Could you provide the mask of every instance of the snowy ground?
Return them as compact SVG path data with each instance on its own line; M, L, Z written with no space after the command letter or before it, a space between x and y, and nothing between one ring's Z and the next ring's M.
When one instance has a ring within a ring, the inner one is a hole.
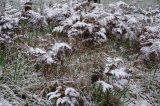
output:
M150 8L146 10L141 8L129 5L123 2L119 2L105 6L93 3L89 5L87 2L80 3L75 1L67 4L57 4L52 7L46 6L41 14L33 10L29 10L25 13L26 17L21 17L21 11L15 9L7 3L5 11L5 17L1 17L0 32L0 42L2 46L0 46L0 60L1 64L0 71L0 106L20 106L24 105L39 106L54 106L57 104L61 104L68 103L68 106L106 106L106 104L116 106L160 106L160 68L159 64L160 56L160 20L160 10L156 8Z

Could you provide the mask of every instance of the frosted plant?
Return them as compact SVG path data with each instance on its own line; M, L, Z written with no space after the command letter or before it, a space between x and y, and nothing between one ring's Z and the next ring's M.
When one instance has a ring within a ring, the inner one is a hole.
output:
M146 26L145 29L147 32L152 33L160 33L160 29L159 31L160 26Z
M113 104L111 103L116 101L112 101L112 98L121 98L123 94L119 93L122 92L127 92L124 90L128 89L127 86L128 85L130 80L128 79L130 75L128 72L129 69L125 68L125 63L121 57L106 57L104 62L105 64L103 70L101 70L98 74L97 72L97 77L95 76L93 77L97 79L98 80L93 83L94 90L93 94L95 101L99 103L100 104ZM106 101L103 101L104 100Z
M87 39L91 39L96 42L101 43L101 42L105 42L107 38L106 35L106 31L102 28L100 29L98 28L99 26L94 24L93 22L87 22L86 19L88 20L87 16L85 12L87 3L85 2L80 3L82 2L72 1L74 2L70 2L70 4L61 4L61 7L53 6L53 8L46 7L46 9L44 9L46 16L46 18L50 20L54 19L54 21L58 20L54 18L58 18L59 24L59 26L55 27L53 30L53 32L59 32L68 34L69 37L79 37L83 38L83 39L87 41ZM86 34L89 33L87 38L85 35ZM90 18L89 20L93 18L92 17L88 17ZM82 21L79 20L82 19ZM103 31L101 30L102 29L103 29ZM74 5L75 4L77 5ZM96 30L97 29L97 32Z
M59 27L55 27L52 31L54 32L58 32L62 33L64 30L64 26L57 26Z
M19 28L19 18L14 18L6 16L0 16L0 45L2 43L6 44L10 43L14 41L18 38L21 36L19 35L17 35L13 36L13 32L17 29Z
M70 3L60 4L56 4L52 7L47 7L44 9L44 13L47 19L53 20L56 21L56 26L58 26L53 29L53 32L57 32L64 33L69 37L76 38L80 37L82 40L83 38L82 42L91 41L95 43L101 43L107 41L107 36L109 35L113 35L120 39L134 41L138 41L139 39L140 34L144 33L144 28L145 26L149 26L155 22L157 22L159 18L158 14L159 10L157 9L149 10L145 10L132 5L129 5L121 1L113 4L111 4L106 8L105 9L103 5L99 5L94 3L89 5L91 6L89 7L86 6L88 5L86 1L81 2L77 0L71 0ZM102 29L105 30L105 31L100 30Z
M127 78L131 76L132 75L128 74L128 70L130 69L125 68L123 59L119 57L111 58L112 57L108 57L104 60L106 61L105 64L103 74L101 75L104 75L100 77L103 77L104 80L102 80L95 82L101 84L101 86L103 90L104 93L107 90L112 89L113 91L119 89L119 90L123 90L126 85L127 85L129 80ZM99 78L101 79L103 78ZM107 79L104 79L105 78Z
M58 89L54 92L51 92L46 95L50 97L47 99L51 100L52 99L61 97L63 94L62 95L63 91L62 93L63 88L60 86L56 88Z
M109 84L108 84L104 81L98 81L96 82L97 86L101 86L103 90L103 92L106 92L108 90L113 89L113 86Z
M41 14L32 10L29 10L24 13L23 14L23 18L22 16L21 20L26 20L27 19L29 24L33 26L33 25L37 25L37 27L41 25L42 26L46 26L47 24L47 23L44 16L40 15Z
M155 39L149 39L148 41L148 45L149 43L151 44L147 46L147 45L141 48L141 50L140 50L144 60L145 59L148 60L146 59L150 60L151 59L158 60L159 62L160 58L160 40L158 39L153 40Z
M112 71L108 73L112 73L110 74L114 75L118 78L123 77L124 78L128 76L130 76L125 72L126 68L122 68L118 69L110 70Z
M21 12L18 10L13 8L13 6L12 6L8 3L6 3L4 14L4 16L0 16L0 32L8 32L15 28L17 28L19 24L19 19L21 16Z
M22 13L17 9L13 8L13 6L12 6L8 3L6 3L4 15L9 18L20 18Z
M69 52L71 52L72 49L68 44L64 43L55 43L54 45L49 48L51 49L44 50L46 49L38 48L28 47L28 51L27 49L28 53L29 53L36 56L36 58L37 56L39 60L44 61L48 64L50 64L57 63L57 59L59 61L63 61L63 58L64 60L66 54Z
M52 103L54 105L59 106L64 105L75 106L79 105L79 101L80 95L78 91L73 88L67 87L68 88L64 88L60 86L59 86L55 92L51 92L46 95L50 98L48 99L53 101ZM52 100L56 100L54 101Z
M54 4L54 6L52 7L45 6L44 11L43 9L43 14L48 22L50 23L53 22L54 23L58 21L58 22L66 19L66 17L67 17L71 14L69 12L68 5L67 4L63 4L61 7L61 4Z
M121 68L123 67L119 68L118 67L123 64L123 60L119 58L114 58L116 59L112 58L107 58L107 64L106 62L104 73L106 74L110 74L118 78L124 78L130 76L128 73L127 75L126 68Z
M27 2L30 2L30 0L20 0L20 4L23 5Z

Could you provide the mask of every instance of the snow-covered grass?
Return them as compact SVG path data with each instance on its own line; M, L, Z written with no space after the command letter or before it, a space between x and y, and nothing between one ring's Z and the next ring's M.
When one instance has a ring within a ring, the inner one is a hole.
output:
M83 106L88 105L103 105L103 106L120 104L124 106L141 104L156 105L160 103L159 98L159 77L160 47L160 30L160 9L151 7L147 9L140 8L135 5L129 5L123 2L117 2L106 6L101 4L91 3L81 0L72 0L69 2L57 3L49 6L45 3L40 10L33 3L33 6L39 11L30 10L26 11L19 9L14 9L14 7L6 3L5 15L0 17L0 68L0 94L0 104L9 103L12 105L27 105L39 106L43 105L47 106L51 105L56 106L67 104L72 106L77 105ZM153 94L152 90L156 91Z

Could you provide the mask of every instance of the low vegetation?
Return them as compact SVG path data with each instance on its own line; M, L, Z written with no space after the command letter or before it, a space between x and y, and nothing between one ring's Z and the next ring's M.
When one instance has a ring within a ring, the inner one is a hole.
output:
M6 1L4 14L0 16L0 106L23 106L21 105L28 106L28 105L35 106L119 106L158 106L160 103L160 72L159 68L160 58L160 11L158 7L150 7L146 9L141 8L134 5L129 5L121 1L113 4L104 5L86 1L87 0L71 0L66 2L53 4L47 2L35 9L31 8L35 5L30 2L24 2L21 9L16 9Z

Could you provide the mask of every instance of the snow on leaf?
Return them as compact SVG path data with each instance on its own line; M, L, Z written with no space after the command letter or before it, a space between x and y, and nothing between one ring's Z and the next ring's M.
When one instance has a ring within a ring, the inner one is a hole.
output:
M97 41L101 43L101 42L105 42L107 39L106 34L100 31L98 32L96 32L98 39L96 39Z
M52 32L61 32L59 33L63 32L64 26L57 26L59 27L55 27Z
M96 84L98 84L99 87L99 85L102 86L103 92L106 92L106 90L113 89L113 86L109 84L105 83L107 82L101 81L97 81Z
M66 88L65 93L66 97L68 94L68 96L73 97L79 97L81 95L73 88Z
M97 19L98 18L98 14L92 13L87 13L86 15L85 13L83 17L86 18L92 19L91 18Z
M128 80L126 79L121 79L117 81L117 82L123 86L128 84Z
M50 56L48 59L47 57L47 62L48 64L52 64L54 61Z
M119 6L122 5L128 5L124 2L120 1L116 3L115 4Z
M77 22L72 26L73 28L82 27L87 27L89 25L87 23L78 21L79 22Z
M44 50L39 48L35 48L35 53L38 54L45 54L47 52Z
M147 26L145 27L146 31L153 33L155 33L160 32L160 29L159 31L160 27L158 26L153 26L155 27Z
M123 90L123 86L117 83L114 83L113 86L121 90Z
M62 48L66 48L71 50L71 48L68 44L64 43L55 43L55 46L54 44L52 48L51 48L53 52L53 55L57 55L57 54L61 47Z
M129 74L125 72L126 68L119 68L121 69L117 69L111 70L111 72L110 73L114 75L118 78L123 77L127 77L128 75Z
M131 17L128 21L129 24L134 24L138 23L137 19L133 17Z
M32 54L36 53L35 52L35 49L33 47L29 47L29 48L28 52Z
M56 106L62 105L61 104L61 103L63 99L62 98L58 98L56 104Z
M70 26L75 22L80 20L80 16L75 14L73 14L73 15L66 19L67 20L62 21L62 25L66 26Z
M72 29L68 31L68 37L75 36L82 34L82 31L77 30L79 29L72 28Z
M158 39L149 39L148 42L151 43L151 46L145 46L140 49L140 51L142 55L143 57L144 55L144 59L150 59L149 55L153 53L153 54L157 57L155 58L159 60L160 58L160 40Z
M71 102L69 97L63 97L61 103L62 104L68 103L68 104L72 106L73 105L74 106L72 102Z
M46 95L49 96L48 100L54 99L55 98L59 98L61 95L62 94L57 91L53 92L51 92Z

